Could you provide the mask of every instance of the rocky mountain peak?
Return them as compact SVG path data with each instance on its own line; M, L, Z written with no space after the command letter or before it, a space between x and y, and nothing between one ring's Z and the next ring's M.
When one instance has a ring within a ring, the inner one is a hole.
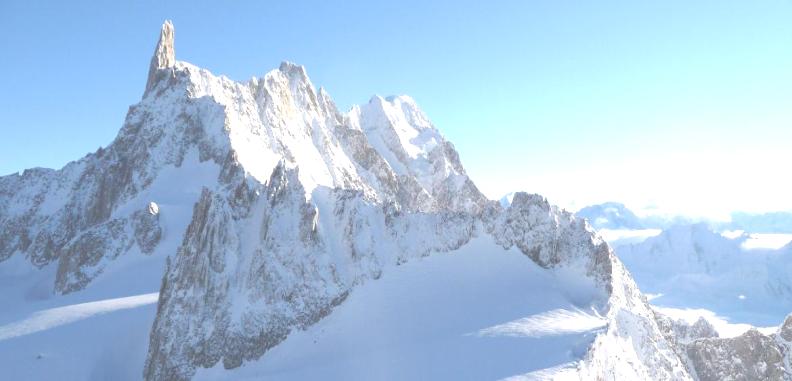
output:
M174 28L172 23L170 20L166 20L161 27L160 36L151 61L146 88L147 93L156 81L159 70L169 68L175 66L174 35Z
M280 71L287 75L291 77L297 76L307 80L308 78L307 72L304 66L288 61L282 61L279 67L279 71Z
M792 314L788 315L779 329L779 334L783 339L787 341L792 342Z

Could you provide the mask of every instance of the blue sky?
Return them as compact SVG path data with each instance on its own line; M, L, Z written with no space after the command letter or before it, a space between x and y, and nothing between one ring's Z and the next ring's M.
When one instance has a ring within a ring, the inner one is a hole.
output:
M712 216L734 210L792 209L792 190L787 169L792 159L792 0L636 2L632 1L396 2L181 2L45 2L2 0L0 12L0 175L36 166L58 167L110 142L122 124L127 108L142 96L149 61L163 19L174 20L177 58L239 80L262 75L285 59L305 65L315 85L325 86L343 110L374 95L407 94L414 97L435 124L456 146L471 177L491 198L513 189L542 193L554 202L573 209L588 203L617 200L634 207Z

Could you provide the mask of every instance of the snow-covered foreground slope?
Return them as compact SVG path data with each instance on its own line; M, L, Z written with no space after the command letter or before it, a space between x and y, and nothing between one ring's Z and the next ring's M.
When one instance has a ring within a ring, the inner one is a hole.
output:
M157 293L149 294L56 307L39 311L23 319L8 323L6 314L0 314L0 361L3 371L1 378L11 380L139 380L146 354L150 327L156 312Z
M0 364L3 370L1 378L11 380L134 380L139 379L147 351L150 328L155 316L161 273L164 267L164 256L132 256L115 264L115 271L104 273L93 281L92 287L65 295L52 294L53 270L49 266L38 270L20 256L0 263L0 334Z
M256 362L230 371L218 367L198 372L196 379L334 379L341 380L394 379L497 379L560 366L573 368L586 353L596 334L607 323L591 304L591 289L538 266L516 249L505 250L487 237L475 239L458 251L433 255L384 270L382 278L356 288L332 314L306 330L295 333Z
M27 319L0 326L0 340L28 335L95 316L116 311L135 308L156 302L158 298L158 293L146 294L77 304L53 308L36 312Z

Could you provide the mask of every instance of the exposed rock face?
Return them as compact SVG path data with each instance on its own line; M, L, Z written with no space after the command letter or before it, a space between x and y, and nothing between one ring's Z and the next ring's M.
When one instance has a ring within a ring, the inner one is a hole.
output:
M716 380L792 380L792 342L788 339L792 330L792 315L787 317L776 333L768 335L763 334L754 328L741 335L731 338L719 338L712 325L702 318L691 324L669 318L657 313L657 321L668 339L688 367L690 374L703 381Z
M699 318L695 323L690 324L685 321L670 318L658 312L654 311L655 318L659 328L668 342L670 343L677 356L682 359L688 373L695 376L695 369L686 352L687 344L697 339L704 338L717 338L718 334L714 327L704 318Z
M595 279L610 292L612 263L610 250L605 242L593 239L589 229L583 219L576 219L569 213L552 206L542 196L523 193L516 193L509 208L504 209L497 203L491 203L493 209L489 211L487 223L488 232L494 236L497 242L507 248L513 245L517 247L539 265L548 268L571 263L578 263L584 265L585 275Z
M102 271L105 264L100 261L104 259L114 259L129 249L133 243L127 231L127 219L114 219L95 226L80 234L60 249L60 258L56 280L55 287L64 293L72 292L81 289L92 279Z
M778 336L785 341L792 342L792 315L788 315L779 329Z
M174 29L170 20L166 20L162 26L159 40L151 60L146 88L147 93L157 81L160 74L160 70L170 68L171 68L176 64L174 45Z
M736 380L782 380L785 374L782 352L771 337L763 335L752 328L743 335L728 339L703 339L697 340L687 346L687 353L699 379L703 381L731 379Z
M680 345L687 344L695 340L703 338L718 338L719 336L713 325L705 319L701 317L693 324L688 324L681 320L672 319L656 312L656 318L661 329L673 344Z
M139 210L132 215L133 225L136 242L143 253L148 254L152 253L162 238L162 229L159 223L159 208L156 203L150 202L148 206L143 210Z

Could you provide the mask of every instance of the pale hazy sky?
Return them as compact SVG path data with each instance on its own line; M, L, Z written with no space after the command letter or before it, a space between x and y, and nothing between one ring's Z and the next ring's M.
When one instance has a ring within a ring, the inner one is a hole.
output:
M792 156L792 4L789 0L728 1L526 1L504 2L458 1L439 2L403 1L380 4L371 1L319 2L227 2L137 1L125 3L0 1L0 165L0 175L35 166L58 167L110 142L120 128L128 106L137 102L145 85L148 63L163 19L175 21L177 58L241 80L268 72L285 59L305 65L314 83L326 87L342 109L368 100L371 95L410 94L457 148L471 177L493 199L513 190L537 192L570 209L597 202L622 201L633 207L716 217L733 210L792 210L792 183L788 169Z

